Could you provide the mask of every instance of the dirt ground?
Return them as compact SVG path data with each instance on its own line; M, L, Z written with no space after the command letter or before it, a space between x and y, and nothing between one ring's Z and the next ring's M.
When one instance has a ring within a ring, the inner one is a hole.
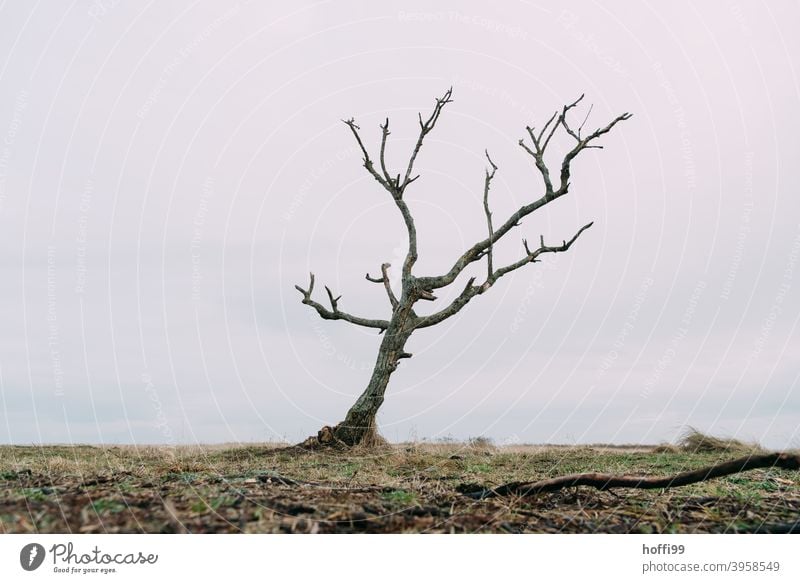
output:
M664 451L648 447L604 447L518 446L499 448L486 444L402 444L371 451L329 452L302 452L275 445L184 447L0 446L0 533L223 533L523 533L800 532L800 473L781 470L757 470L673 490L632 490L598 491L583 486L524 498L471 499L460 492L521 480L531 480L587 471L656 475L673 474L737 457L727 452L691 453L675 448Z

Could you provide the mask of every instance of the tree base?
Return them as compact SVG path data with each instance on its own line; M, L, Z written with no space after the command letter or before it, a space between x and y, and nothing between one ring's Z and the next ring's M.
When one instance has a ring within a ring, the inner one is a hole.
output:
M360 427L347 427L340 423L334 427L325 426L320 429L316 436L311 435L297 446L307 450L328 449L346 450L358 447L369 449L388 445L387 441L378 433L374 424L366 428Z

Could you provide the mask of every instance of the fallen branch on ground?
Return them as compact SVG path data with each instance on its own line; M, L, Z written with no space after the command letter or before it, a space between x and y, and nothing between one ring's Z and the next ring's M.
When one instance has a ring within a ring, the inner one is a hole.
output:
M748 456L711 466L664 477L631 476L600 473L591 473L575 474L531 482L514 482L496 487L461 493L475 499L482 499L500 496L524 496L557 491L567 487L590 486L600 490L607 490L615 488L660 489L684 486L720 477L760 468L778 468L794 470L800 469L800 455L785 453L770 453L772 454Z

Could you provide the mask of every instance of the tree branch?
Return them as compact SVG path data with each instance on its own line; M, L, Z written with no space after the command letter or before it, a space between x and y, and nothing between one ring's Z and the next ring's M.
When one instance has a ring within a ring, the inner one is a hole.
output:
M403 199L403 195L407 186L420 176L411 177L414 163L423 143L425 137L434 127L445 105L451 102L452 86L441 98L437 98L433 111L427 120L423 122L421 114L419 114L420 132L415 146L408 163L404 179L400 183L400 176L396 178L395 201L402 215L407 229L409 241L409 248L402 269L402 278L404 289L408 286L411 279L411 271L418 257L416 228L409 208ZM422 299L429 299L423 295Z
M479 286L473 286L475 278L471 278L462 292L450 305L436 313L420 318L415 328L422 328L434 325L456 314L475 296L485 293L500 277L525 265L536 262L538 257L544 253L555 253L567 251L571 246L585 230L591 227L594 223L589 223L581 228L569 241L564 240L560 246L546 246L542 236L540 240L540 247L534 250L530 250L526 240L522 241L526 252L526 256L516 262L493 271L488 276L484 283Z
M493 271L492 256L493 247L492 243L493 235L492 216L488 202L488 197L491 183L498 168L491 159L487 150L485 151L486 157L491 167L491 172L486 168L484 190L483 202L487 223L489 239L489 245L487 251L487 260L488 276L490 277Z
M341 298L341 295L335 298L329 288L325 287L331 306L330 310L326 308L311 298L313 291L315 280L314 274L310 272L310 282L307 290L295 284L295 288L303 295L302 303L310 306L315 309L320 316L324 319L331 320L343 320L358 325L371 328L376 328L383 331L388 328L389 322L385 320L373 319L367 319L349 314L338 309L338 302Z
M419 176L411 177L416 158L428 133L434 128L445 105L452 101L452 87L436 102L432 112L426 120L419 114L420 132L406 168L405 177L392 178L385 162L385 151L389 133L389 119L381 124L382 136L380 150L380 174L376 169L360 137L359 128L352 119L345 121L353 134L364 156L364 166L376 180L390 192L403 218L408 234L409 247L402 268L403 293L414 299L434 300L433 290L452 284L468 265L487 256L487 279L475 292L463 293L457 300L457 311L463 307L463 302L486 290L501 276L535 260L541 253L565 251L587 226L580 230L570 242L558 247L542 247L532 252L526 247L526 256L519 261L498 270L494 270L494 245L512 229L520 225L523 218L568 192L572 161L583 149L599 147L591 142L610 131L618 123L632 117L629 113L622 114L603 127L597 129L584 138L580 136L591 111L591 106L577 131L573 130L567 119L568 112L578 106L583 99L583 95L552 115L538 132L532 127L526 128L531 141L530 147L522 140L518 143L532 157L543 179L545 191L541 197L517 209L500 227L495 227L488 200L492 180L498 168L486 153L491 169L486 168L483 203L487 224L488 236L465 251L445 274L433 277L411 277L412 269L418 258L416 227L410 210L403 198L405 188ZM559 188L555 190L545 158L547 147L559 128L578 142L564 156L561 163ZM375 279L366 276L370 281L383 282L387 278Z
M800 456L787 453L773 453L764 455L748 456L696 470L679 473L671 476L657 477L621 475L598 473L575 474L532 482L512 482L493 488L489 488L463 493L471 498L480 499L501 496L526 496L557 491L567 487L588 486L601 490L618 488L653 489L664 489L688 485L716 478L760 468L779 468L791 470L800 470Z
M540 138L537 138L533 127L525 127L534 145L535 151L530 149L521 138L518 143L527 153L533 157L536 166L542 176L545 189L545 196L552 196L553 191L552 182L550 177L549 170L544 161L544 149L540 144ZM553 118L548 123L549 126ZM557 124L552 127L557 127Z
M432 290L450 285L468 265L482 258L484 254L488 254L488 250L512 229L520 224L522 219L549 203L568 193L572 162L583 149L599 147L591 143L611 130L616 124L632 117L628 112L617 117L604 127L597 129L583 139L580 134L586 118L577 132L572 129L567 120L567 114L582 101L583 95L571 103L563 106L562 111L554 113L538 133L533 127L526 127L532 145L528 146L523 139L518 144L534 159L535 165L543 179L545 192L541 197L528 204L522 206L486 238L474 244L458 258L447 273L439 276L417 278L419 285L426 289ZM565 133L577 141L576 145L565 154L561 163L559 188L554 187L545 158L545 154L550 141L558 128L563 129Z
M579 127L577 133L578 138L580 138L580 136L581 132L591 113L593 108L593 103L589 108L583 121Z
M441 98L436 98L434 109L426 121L422 121L422 114L418 114L420 127L420 132L414 149L410 157L403 182L398 187L401 193L405 190L406 186L417 178L410 178L416 158L422 146L425 137L434 127L445 105L452 102L452 86L444 94Z
M388 263L383 263L381 266L382 278L372 278L367 272L366 279L374 283L382 283L389 298L393 311L398 307L399 303L391 287L390 279L388 273L388 269L391 265Z
M363 165L372 176L387 190L395 197L395 190L390 181L380 175L376 170L367 150L364 145L359 133L360 128L355 122L353 118L346 120L342 120L350 129L354 136L360 149L361 149L363 157ZM384 137L384 144L387 133L389 132L385 132Z
M334 314L338 313L338 300L341 299L341 295L335 298L334 297L329 287L325 285L325 289L329 298L330 303Z
M480 293L480 286L474 286L475 277L470 278L461 294L449 305L440 311L430 315L421 317L418 320L414 328L425 328L435 325L456 314L476 295Z
M376 170L372 161L359 133L360 128L355 122L353 118L343 121L351 130L363 155L363 163L368 172L391 194L401 214L407 229L409 241L409 249L403 265L403 284L405 288L411 276L411 270L418 257L416 228L409 208L402 198L406 187L420 177L411 175L416 158L422 146L425 136L434 128L444 106L452 101L452 87L441 97L436 99L434 110L425 121L419 113L420 132L406 169L405 176L401 182L400 175L393 179L389 173L385 161L385 152L387 140L390 133L388 117L381 126L382 134L379 159L382 175Z
M570 240L562 242L562 245L556 246L545 246L543 237L540 237L540 247L532 251L528 247L527 241L523 239L523 243L526 253L525 257L516 262L496 270L487 281L489 287L502 276L523 266L529 263L536 262L538 257L544 253L557 253L567 251L584 231L592 226L594 222L590 222L579 229L575 235Z
M565 124L566 116L567 112L577 106L584 98L584 93L579 98L572 103L563 107L561 115L559 117L559 123L563 124L566 131L578 141L580 141L580 137L571 131L571 129Z
M588 112L586 117L577 132L573 131L567 122L566 115L570 108L565 107L559 119L560 123L567 133L575 139L577 143L564 157L561 166L559 191L555 194L559 195L567 193L569 186L569 180L571 172L571 162L583 149L592 148L602 149L602 146L590 144L597 138L611 131L616 124L631 118L632 114L628 113L624 113L618 116L604 127L597 129L585 138L581 138L580 135L583 126L588 118ZM583 96L573 104L577 104Z
M380 150L380 163L385 181L396 190L397 184L387 170L385 159L385 151L387 139L390 134L389 129L389 120L387 116L384 124L380 126L382 132L382 136Z

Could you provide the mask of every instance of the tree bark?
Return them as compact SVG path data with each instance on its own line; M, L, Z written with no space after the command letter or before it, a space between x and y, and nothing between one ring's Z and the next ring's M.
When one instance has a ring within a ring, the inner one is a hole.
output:
M380 346L374 368L367 387L348 411L344 420L332 429L334 440L348 446L361 445L374 445L384 442L377 432L376 415L384 400L385 392L392 374L397 368L400 360L412 356L404 351L405 344L413 331L413 322L415 318L410 304L404 305L400 304L391 319Z

